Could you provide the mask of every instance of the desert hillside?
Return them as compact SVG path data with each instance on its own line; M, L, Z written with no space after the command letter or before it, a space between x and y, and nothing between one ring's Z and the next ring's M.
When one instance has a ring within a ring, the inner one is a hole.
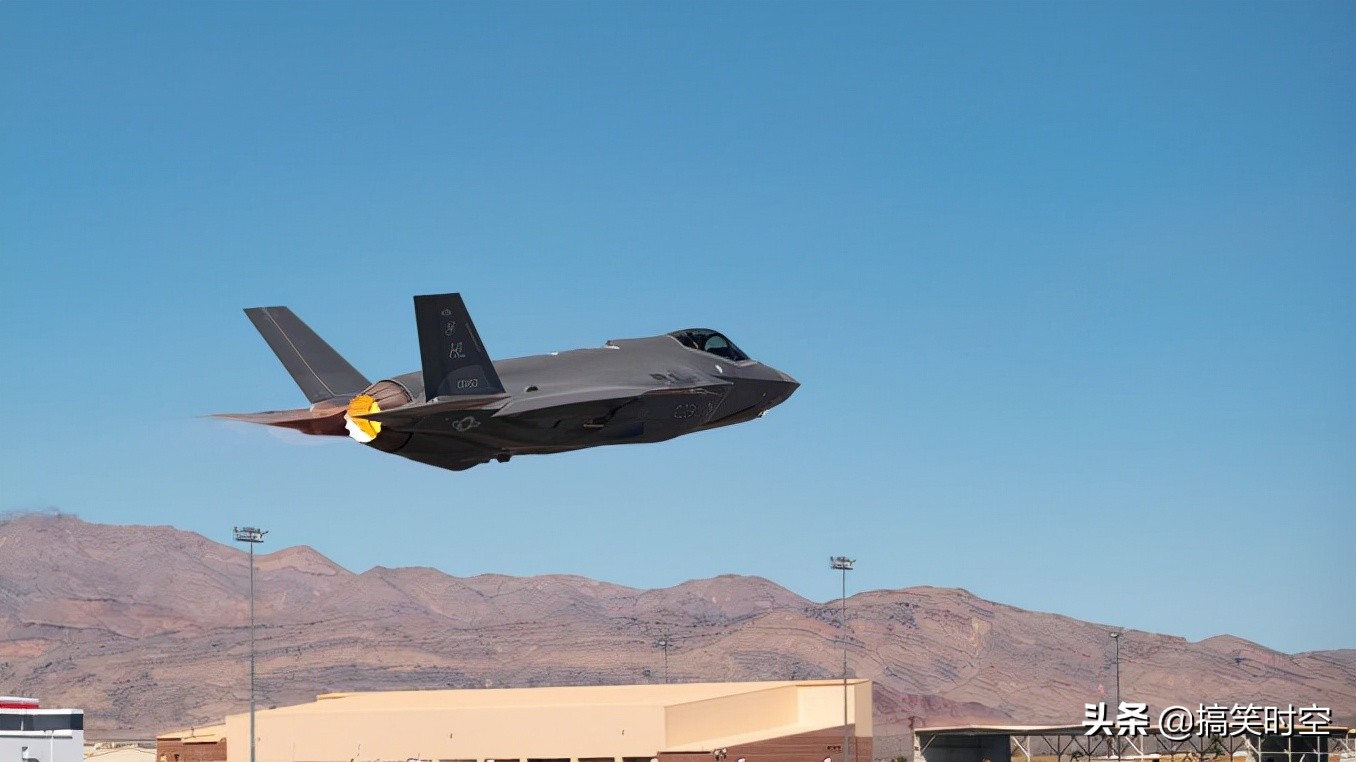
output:
M454 578L429 568L346 570L308 547L292 547L256 557L258 683L262 707L300 702L326 691L664 681L664 654L655 643L666 634L675 645L667 661L671 681L749 680L835 677L841 671L837 602L810 602L762 578L725 576L654 590L640 590L569 576ZM214 721L247 707L247 556L239 550L172 527L94 525L69 516L22 515L0 522L0 692L41 697L46 705L84 707L91 734L115 730L145 734ZM962 590L921 587L861 593L849 598L849 660L852 673L876 681L877 734L884 740L902 735L913 717L920 725L991 719L1078 723L1084 702L1104 700L1114 688L1105 625L983 601ZM1331 705L1340 722L1356 720L1356 649L1287 655L1227 636L1194 643L1169 635L1130 631L1122 645L1122 694L1157 706L1222 701Z

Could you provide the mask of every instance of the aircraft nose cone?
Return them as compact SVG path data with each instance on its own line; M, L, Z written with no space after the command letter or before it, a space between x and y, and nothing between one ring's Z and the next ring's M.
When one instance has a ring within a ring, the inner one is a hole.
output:
M783 402L789 398L800 386L799 382L789 375L777 369L776 373L782 386L773 403L774 406Z

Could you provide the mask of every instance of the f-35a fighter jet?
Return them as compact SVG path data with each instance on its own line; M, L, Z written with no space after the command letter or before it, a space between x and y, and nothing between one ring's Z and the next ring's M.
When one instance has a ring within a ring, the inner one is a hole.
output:
M414 297L422 370L371 383L286 307L249 308L245 312L311 402L310 408L256 413L220 414L216 417L289 428L315 435L349 436L369 446L426 464L459 471L493 460L507 462L513 455L554 453L602 445L655 442L698 431L752 420L788 398L799 386L789 375L751 359L719 332L707 329L686 329L655 337L609 341L602 347L491 362L459 293Z

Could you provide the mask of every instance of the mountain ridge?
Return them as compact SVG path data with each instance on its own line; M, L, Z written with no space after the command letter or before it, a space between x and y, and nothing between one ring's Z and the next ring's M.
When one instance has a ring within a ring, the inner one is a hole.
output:
M430 567L377 567L355 574L305 545L255 555L258 686L261 706L297 703L326 691L653 682L666 679L659 640L667 637L669 678L677 681L837 678L842 668L838 602L812 602L765 578L723 575L648 591L571 575L453 577ZM88 523L67 515L27 514L0 519L0 683L4 690L86 709L89 729L152 732L218 720L248 705L248 554L173 527L123 527ZM970 721L1081 722L1083 703L1108 700L1113 668L1104 625L987 601L961 588L921 587L860 592L848 598L849 671L876 682L877 731L884 751L914 723L937 725ZM1221 702L1331 706L1338 723L1356 719L1356 648L1286 654L1224 633L1193 643L1182 637L1131 630L1121 640L1122 697L1156 706Z

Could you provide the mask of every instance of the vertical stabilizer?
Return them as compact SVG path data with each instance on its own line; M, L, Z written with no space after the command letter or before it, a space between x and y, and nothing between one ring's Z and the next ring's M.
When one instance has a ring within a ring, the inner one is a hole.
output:
M438 397L465 395L502 394L504 390L460 295L453 294L414 296L416 320L421 354L426 400L431 401Z
M286 307L258 307L243 310L312 404L336 398L357 394L371 384L368 380Z

